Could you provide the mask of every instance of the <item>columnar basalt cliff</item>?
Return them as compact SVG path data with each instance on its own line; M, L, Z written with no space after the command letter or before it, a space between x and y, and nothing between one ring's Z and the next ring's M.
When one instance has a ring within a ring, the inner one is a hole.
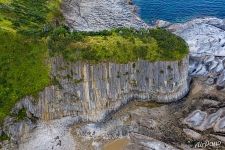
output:
M145 60L138 60L122 64L106 61L95 63L91 63L87 61L69 61L59 55L49 58L48 62L51 67L51 75L52 83L37 95L25 97L15 105L10 116L5 119L3 124L0 128L0 135L3 140L0 143L0 149L38 150L41 149L69 150L80 149L84 150L103 149L104 144L110 140L121 138L128 138L129 142L127 149L192 149L190 143L203 140L212 141L208 137L213 136L225 142L223 135L225 131L224 126L224 103L224 90L219 91L212 86L216 83L220 87L225 87L225 60L224 56L225 52L224 40L225 34L225 21L217 18L205 18L203 19L196 19L183 24L173 24L166 22L159 21L158 26L164 27L168 30L184 38L190 48L191 64L189 64L189 56L187 55L182 59L175 61L158 61L152 62ZM65 0L62 7L65 20L71 30L90 31L96 31L118 27L151 28L134 14L134 6L126 4L131 3L129 0ZM182 99L189 91L189 81L188 70L190 75L194 76L199 75L204 75L209 77L206 81L195 79L193 80L192 89L185 101L168 104L169 103ZM212 129L212 132L202 132L208 129ZM137 101L128 104L127 102L137 100ZM162 106L161 102L167 104ZM192 112L196 107L196 111Z
M125 64L105 63L95 64L91 64L79 62L66 64L61 57L53 60L53 75L56 79L60 79L59 83L64 90L69 94L73 94L75 98L79 100L84 115L91 120L95 121L103 118L106 113L117 109L122 105L133 99L146 100L161 102L170 102L178 100L184 97L187 93L189 89L188 76L188 57L184 57L183 60L171 62L151 62L139 60L140 61Z
M82 116L86 119L93 121L98 121L105 118L104 117L109 113L118 109L129 101L134 99L146 101L153 101L165 103L178 100L184 97L187 93L189 89L188 74L188 56L182 59L184 60L169 62L151 62L139 60L140 61L124 64L109 63L91 64L83 62L70 63L63 60L63 58L59 57L52 59L52 75L57 85L49 87L39 94L38 104L30 103L35 101L32 97L28 97L18 104L16 108L18 110L24 107L35 116L45 120L58 119L67 116Z

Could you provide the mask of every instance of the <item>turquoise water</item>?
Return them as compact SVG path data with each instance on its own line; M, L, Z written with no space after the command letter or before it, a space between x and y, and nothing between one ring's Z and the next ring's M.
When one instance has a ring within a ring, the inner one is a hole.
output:
M138 7L138 12L142 19L144 19L147 23L151 23L158 19L160 19L172 22L183 22L191 19L194 18L206 16L215 16L221 18L225 18L225 0L133 0L133 1Z

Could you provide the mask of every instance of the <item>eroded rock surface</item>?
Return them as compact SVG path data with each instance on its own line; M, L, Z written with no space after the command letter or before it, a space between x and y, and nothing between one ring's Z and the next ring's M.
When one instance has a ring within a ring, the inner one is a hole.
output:
M76 30L89 31L95 31L107 29L117 27L131 27L139 29L140 28L145 28L149 26L135 14L135 9L136 9L134 5L130 5L133 3L131 1L127 0L65 0L63 3L63 13L65 17L67 23L69 27Z
M79 122L81 118L77 117L66 117L61 119L49 122L45 122L39 123L39 124L35 130L31 133L29 138L25 139L21 145L19 145L18 149L21 150L27 150L31 149L36 150L44 150L48 149L59 150L74 150L75 144L75 143L72 136L69 131L69 127L74 124Z
M147 150L151 149L156 150L178 150L178 149L170 145L155 139L153 139L153 138L142 135L136 134L131 134L131 141L132 139L135 143L130 144L127 148L126 150L135 149L140 149Z
M225 33L224 28L225 20L220 19L216 18L203 18L199 19L195 19L186 23L182 24L174 24L168 27L168 29L185 39L185 41L189 44L190 48L191 55L194 56L202 56L206 55L217 56L225 56Z
M190 67L189 71L191 76L208 76L218 81L214 82L220 87L224 87L225 85L224 71L225 65L225 20L212 17L207 17L205 18L201 18L192 20L185 23L171 24L167 22L161 21L156 21L156 26L164 27L181 37L188 43L190 50Z

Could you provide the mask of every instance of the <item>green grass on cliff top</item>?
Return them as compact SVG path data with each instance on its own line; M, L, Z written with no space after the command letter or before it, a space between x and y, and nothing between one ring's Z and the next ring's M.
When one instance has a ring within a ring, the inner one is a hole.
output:
M59 9L61 0L0 0L0 124L6 116L9 115L16 102L25 96L35 94L51 83L49 75L50 73L50 67L47 61L49 58L49 53L53 56L61 55L66 59L72 61L87 61L92 63L96 63L109 61L119 63L126 63L130 61L134 61L141 59L152 61L166 61L181 60L188 52L188 48L184 40L162 29L143 30L139 31L132 29L112 29L111 31L91 32L69 32L68 28L62 25L63 19L62 15Z
M134 29L125 29L127 28L114 29L110 31L92 32L87 33L83 32L75 32L71 33L65 28L61 27L56 29L51 35L49 39L49 49L53 55L57 54L61 54L67 59L73 61L83 60L92 62L96 63L109 61L119 63L125 63L142 59L152 61L171 61L180 60L185 57L188 53L188 47L184 40L177 36L163 29L156 29L142 30L138 31Z

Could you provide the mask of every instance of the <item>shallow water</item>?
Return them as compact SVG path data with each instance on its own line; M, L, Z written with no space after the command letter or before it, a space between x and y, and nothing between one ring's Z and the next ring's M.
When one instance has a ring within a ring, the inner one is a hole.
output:
M110 142L104 146L104 150L124 150L124 149L127 145L129 142L129 140L125 138L121 139L118 139L111 142Z
M189 20L193 18L207 16L213 16L221 18L225 18L225 0L133 0L133 1L138 7L138 13L140 14L141 18L145 20L147 23L151 23L158 19L166 20L172 22L183 22Z

